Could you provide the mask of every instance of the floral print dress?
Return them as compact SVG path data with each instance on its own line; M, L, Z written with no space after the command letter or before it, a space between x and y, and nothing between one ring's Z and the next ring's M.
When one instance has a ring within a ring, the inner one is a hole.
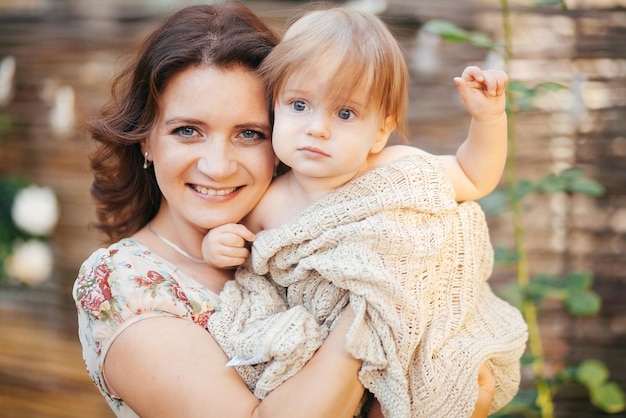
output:
M73 289L73 295L78 311L78 329L83 351L83 357L90 377L100 390L108 404L118 417L138 417L115 393L107 387L103 371L103 363L109 348L117 336L130 326L141 320L157 317L179 317L193 322L205 328L209 317L219 305L219 296L200 284L135 240L126 238L105 249L98 249L82 264Z

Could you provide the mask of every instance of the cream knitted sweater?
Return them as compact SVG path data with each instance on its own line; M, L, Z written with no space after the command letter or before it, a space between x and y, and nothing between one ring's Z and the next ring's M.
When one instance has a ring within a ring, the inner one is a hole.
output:
M347 336L346 348L355 357L364 361L358 378L380 401L385 417L470 417L478 394L477 376L480 365L487 361L497 379L491 413L504 406L518 390L520 378L519 361L525 347L527 328L518 310L493 294L487 282L492 270L493 255L486 223L480 207L474 202L456 203L451 186L438 159L424 153L368 172L318 201L292 221L277 228L257 234L250 260L238 269L235 280L227 284L221 295L221 310L210 317L208 328L256 395L262 398L301 368L319 346L348 302L357 316Z

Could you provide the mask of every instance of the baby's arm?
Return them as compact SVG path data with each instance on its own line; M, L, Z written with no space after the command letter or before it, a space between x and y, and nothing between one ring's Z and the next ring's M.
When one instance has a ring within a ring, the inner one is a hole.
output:
M244 225L231 223L219 226L210 230L204 238L202 244L202 254L207 263L215 267L222 268L236 267L242 264L249 255L249 251L246 246L246 242L252 242L255 238L255 234L248 230Z
M508 83L508 75L501 70L483 70L474 66L470 66L463 71L462 76L454 78L464 106L472 118L467 138L459 148L455 156L442 156L446 173L454 186L457 201L476 200L486 196L497 186L505 166L507 153L507 118L505 110L505 90Z

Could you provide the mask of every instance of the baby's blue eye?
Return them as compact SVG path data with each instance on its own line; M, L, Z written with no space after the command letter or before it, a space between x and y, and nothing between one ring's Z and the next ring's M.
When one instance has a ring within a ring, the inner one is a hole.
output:
M307 106L306 105L303 101L299 100L297 100L292 103L292 107L297 111L302 111L306 110Z
M347 120L351 118L354 114L351 110L347 109L342 109L338 111L338 117L341 119Z

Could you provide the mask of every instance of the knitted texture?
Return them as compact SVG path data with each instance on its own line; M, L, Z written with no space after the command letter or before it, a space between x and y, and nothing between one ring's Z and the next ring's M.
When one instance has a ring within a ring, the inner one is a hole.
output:
M211 316L208 327L256 395L262 398L302 367L322 342L349 301L356 317L347 335L346 349L355 357L364 361L358 379L378 398L386 417L470 417L478 395L477 375L481 364L487 363L496 377L496 389L490 412L495 412L511 400L518 389L520 380L520 360L527 338L527 328L519 311L492 293L487 281L493 266L493 253L483 212L475 202L455 203L453 190L438 159L425 153L416 155L366 173L319 200L293 220L277 228L259 233L253 246L251 259L238 269L235 280L227 284L221 296L223 309Z

